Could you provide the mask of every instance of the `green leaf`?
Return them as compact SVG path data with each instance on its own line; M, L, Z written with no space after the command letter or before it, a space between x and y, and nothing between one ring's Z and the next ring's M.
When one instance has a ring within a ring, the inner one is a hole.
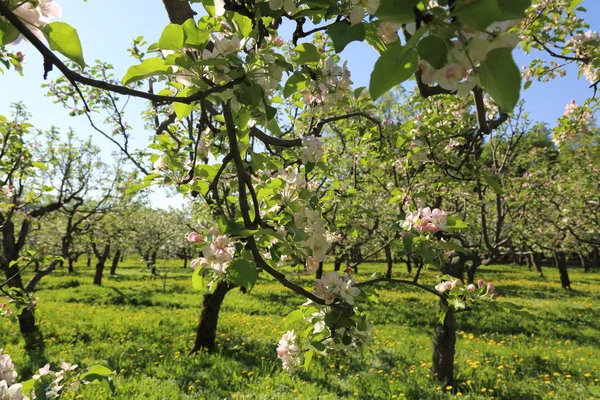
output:
M311 342L311 346L317 350L317 351L321 352L325 351L326 347L326 345L321 342L313 341L315 342Z
M85 63L82 51L82 48L79 37L76 30L68 24L63 22L52 22L42 27L41 30L48 42L50 49L57 51L78 64L83 68L85 67Z
M415 16L413 9L420 0L382 0L375 14L381 20L400 24L414 22Z
M285 85L283 90L284 98L288 98L295 93L307 87L306 78L302 73L296 72L289 77Z
M465 0L457 2L455 8L454 16L458 17L460 23L479 30L483 30L489 26L493 22L503 20L501 11L497 0L482 0L467 2Z
M438 243L440 247L445 249L454 250L465 254L469 253L459 244L454 242L449 242L440 241L436 242Z
M180 120L190 115L194 107L194 103L187 104L185 103L174 102L173 104L176 115L179 120ZM176 97L188 97L196 93L198 89L193 87L185 89L178 93Z
M431 35L424 38L418 43L417 48L420 57L428 62L434 69L441 69L447 64L448 58L448 48L445 41L437 36Z
M447 220L447 227L453 229L463 229L468 228L468 224L461 220L457 218L453 217L448 217Z
M41 170L46 170L49 168L42 162L35 161L31 162L32 165L33 166Z
M204 287L203 277L203 273L202 268L198 267L194 272L192 276L192 284L195 290L202 290Z
M366 36L365 24L362 23L352 26L346 23L339 22L330 26L327 31L333 42L336 53L341 53L348 44L354 41L364 41Z
M183 48L185 37L184 33L184 29L181 25L175 24L168 24L164 29L159 40L158 45L160 49L173 50L180 50Z
M143 61L141 64L130 67L123 78L123 84L125 85L154 76L168 74L172 72L171 66L166 64L165 60L158 58L150 58Z
M236 258L227 269L227 276L230 281L240 286L246 288L248 292L253 288L256 282L258 276L258 272L254 262L240 258Z
M501 185L501 183L499 177L492 173L488 171L487 170L484 174L484 178L488 184L494 191L497 194L502 194L503 192Z
M314 354L314 352L311 348L310 350L306 351L304 355L304 364L303 366L305 370L308 370Z
M288 327L289 326L295 322L302 320L304 317L304 310L302 309L298 309L293 311L286 316L284 320L284 326Z
M404 47L395 46L387 50L376 62L370 79L369 90L371 97L375 100L388 91L411 77L417 68L418 58L417 52L413 49L408 49Z
M4 19L0 18L0 45L6 45L11 43L19 37L20 33L12 24Z
M373 21L365 25L366 34L365 41L381 55L387 50L387 46L381 37L378 32L378 21Z
M106 367L100 365L96 365L91 367L88 371L80 376L80 379L92 383L97 383L106 382L109 386L110 390L114 393L116 389L113 381L111 377L113 371Z
M526 11L531 5L531 0L498 0L498 5L501 11L502 15L502 20L521 19L527 17ZM574 0L579 2L581 0Z
M569 5L567 9L567 13L568 11L569 13L575 10L575 8L577 8L582 1L583 0L571 0Z
M210 34L208 30L201 30L198 28L194 19L190 18L191 19L186 20L182 26L185 36L185 46L195 46L204 45L210 38Z
M249 37L252 31L252 20L249 18L238 13L235 13L233 19L234 25L236 26L238 33L240 33L241 37Z
M300 64L316 63L320 61L320 55L318 50L315 45L308 43L302 43L294 48L294 50L297 54L296 61L299 65Z
M519 100L521 85L521 75L519 69L513 59L511 50L507 48L498 48L489 52L486 59L478 68L481 81L485 90L493 99L504 112L511 112Z

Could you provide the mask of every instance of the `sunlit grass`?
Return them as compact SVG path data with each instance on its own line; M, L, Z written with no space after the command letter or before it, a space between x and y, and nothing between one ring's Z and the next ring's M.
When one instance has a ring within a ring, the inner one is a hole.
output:
M579 270L571 270L573 291L561 290L557 270L546 268L547 278L541 279L524 267L508 266L488 266L481 269L478 277L495 283L504 300L527 306L533 312L533 318L481 311L459 315L456 369L457 382L452 387L440 386L431 375L431 334L437 308L436 298L411 287L381 285L377 287L381 303L373 307L371 318L375 325L375 337L366 354L340 354L316 360L310 369L291 376L282 371L274 350L278 339L285 330L282 318L304 300L272 281L263 278L250 294L233 291L229 293L222 308L216 352L189 355L200 310L202 295L191 287L189 270L182 269L180 260L161 263L162 271L168 270L166 282L149 274L139 263L127 260L114 278L106 275L103 288L92 286L92 269L78 267L75 275L60 270L45 278L39 286L39 321L45 340L44 358L54 364L64 360L85 366L100 362L117 370L118 399L208 399L231 398L276 399L334 399L341 398L374 399L406 398L410 399L481 398L512 399L600 399L600 272L585 274ZM43 360L31 358L24 350L17 327L4 320L0 322L0 346L13 355L18 369L24 375L30 374ZM86 399L110 398L103 386L96 386L76 394ZM363 280L385 267L380 264L368 264L360 268L358 280ZM289 275L310 289L310 276L295 276L295 271L288 269ZM436 271L424 271L422 282L436 284ZM397 265L396 276L407 277L404 266Z

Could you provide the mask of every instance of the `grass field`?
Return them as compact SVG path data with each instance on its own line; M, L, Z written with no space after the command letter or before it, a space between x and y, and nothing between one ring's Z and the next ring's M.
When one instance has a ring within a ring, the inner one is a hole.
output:
M444 399L452 397L510 399L600 399L600 270L585 275L581 270L571 270L573 291L561 290L557 270L546 268L547 279L541 279L524 267L508 266L488 266L480 270L478 277L495 283L503 299L528 307L534 313L532 318L480 311L457 316L459 330L455 371L457 382L453 388L440 387L431 377L431 336L437 305L435 298L408 287L378 286L381 302L373 310L371 319L375 326L375 337L365 354L344 354L316 360L308 371L302 370L291 376L283 371L275 352L277 341L284 332L283 317L305 300L263 278L249 295L234 291L228 294L221 312L217 352L189 355L203 295L191 288L191 271L180 268L181 262L163 263L162 270L169 269L166 282L152 276L138 263L128 260L119 268L117 277L105 277L103 288L92 286L92 270L77 266L75 274L58 271L43 279L38 288L38 316L45 342L43 357L55 366L61 361L75 362L82 366L102 363L117 371L117 393L113 396L102 386L89 386L76 394L76 398L91 399L299 399ZM13 356L18 371L26 377L43 362L32 358L24 351L18 328L7 320L0 320L0 347ZM358 280L384 268L380 263L362 266ZM436 284L435 271L425 271L423 282ZM397 265L396 277L406 276L404 266Z

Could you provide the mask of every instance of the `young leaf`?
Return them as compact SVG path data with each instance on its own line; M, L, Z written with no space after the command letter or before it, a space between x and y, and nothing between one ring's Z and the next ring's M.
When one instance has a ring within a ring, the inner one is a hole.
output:
M375 14L380 19L383 21L387 21L402 24L412 22L415 20L414 8L420 0L382 0Z
M166 64L165 60L158 58L150 58L145 60L140 64L130 67L123 78L123 84L125 85L154 76L168 74L172 72L171 66Z
M375 100L385 93L389 90L410 78L417 68L418 58L417 52L413 49L408 49L404 47L395 46L387 50L376 62L370 79L369 90L371 97Z
M47 40L51 50L55 50L64 55L64 56L77 63L83 68L85 67L85 63L82 51L82 48L79 37L76 30L65 22L52 22L42 27L41 30Z
M302 43L294 48L294 50L298 55L295 61L299 64L316 63L320 61L321 56L315 45L308 43Z
M362 23L352 26L347 23L339 22L330 26L327 31L333 42L336 53L341 53L348 44L354 41L364 41L366 36L365 25L366 24Z
M422 39L418 44L417 49L420 57L427 61L434 69L441 69L447 64L448 48L444 40L434 35L430 35Z
M171 50L180 50L183 48L185 36L184 33L184 29L181 25L175 24L168 24L164 29L159 40L158 45L160 49Z
M521 84L521 75L519 69L513 59L511 50L507 48L498 48L489 52L486 59L478 68L480 77L485 90L501 108L505 112L511 112L519 100Z
M251 290L255 284L258 276L258 272L254 263L250 261L240 258L236 258L231 264L227 270L227 275L230 281L238 285L247 289L247 292Z

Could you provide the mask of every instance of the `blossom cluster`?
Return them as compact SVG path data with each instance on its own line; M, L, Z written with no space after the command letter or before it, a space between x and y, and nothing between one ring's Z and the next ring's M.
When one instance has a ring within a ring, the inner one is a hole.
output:
M38 370L38 373L33 375L32 381L43 381L45 390L44 390L46 398L58 398L61 392L74 391L78 390L80 383L79 377L66 386L65 381L71 371L77 369L78 365L74 365L64 362L60 363L60 370L56 372L52 371L49 363ZM15 370L11 357L0 349L0 400L29 400L29 398L23 394L23 384L19 383L15 383L18 374Z
M463 286L461 281L457 279L453 279L449 280L446 280L439 283L434 288L440 293L449 293L454 290L457 290L462 293L468 293L470 297L475 298L475 297L482 298L487 297L491 299L496 298L498 294L493 284L491 283L487 283L483 280L478 280L477 285L471 284L465 287Z
M314 293L316 296L324 300L326 304L333 304L336 299L338 299L348 304L353 305L355 304L355 297L359 295L361 292L360 288L355 287L356 281L347 274L339 275L337 272L333 271L326 274L320 279L316 281Z
M213 240L202 248L203 257L195 259L191 261L191 267L195 270L198 268L210 269L220 275L225 274L232 260L236 250L234 243L230 241L229 237L225 235L214 235ZM199 234L192 232L188 236L188 241L198 243L202 240Z
M328 57L320 71L320 76L315 80L311 80L310 84L308 89L301 92L303 96L304 103L308 105L317 105L321 106L325 109L345 97L347 91L350 89L353 82L350 78L351 74L348 68L346 62L340 67L332 57Z
M38 29L49 23L52 19L61 17L62 13L62 9L57 3L52 0L40 0L35 2L31 1L27 1L19 2L19 6L13 10L13 13L21 18L32 32L41 40L43 39L43 33ZM20 36L10 44L16 44L20 42L22 38L22 35L18 35Z
M285 333L279 341L277 349L276 349L278 358L282 361L283 369L290 373L294 371L295 368L302 364L304 360L303 351L298 345L297 339L294 330L290 330Z
M304 164L309 163L315 163L321 160L323 153L323 142L317 137L313 135L302 136L302 147L301 154L300 158Z
M326 257L326 253L330 246L328 240L328 232L325 226L325 220L320 215L318 211L306 207L295 215L295 221L297 225L302 227L308 236L307 238L301 246L303 247L308 255L313 257L314 262L318 263L324 261Z
M429 207L418 209L416 211L407 213L405 219L402 223L402 225L405 229L410 230L414 229L423 233L434 233L446 229L447 223L446 212L436 208L432 209Z
M460 94L466 94L477 85L478 81L474 68L486 59L489 52L498 48L515 48L518 42L518 34L507 31L521 21L513 20L514 21L495 22L482 32L464 30L461 35L465 41L453 39L453 48L449 51L448 62L442 69L436 69L424 60L419 60L418 67L423 83L430 85L437 83L445 90L456 91ZM384 33L380 32L382 37L390 38L390 31Z

